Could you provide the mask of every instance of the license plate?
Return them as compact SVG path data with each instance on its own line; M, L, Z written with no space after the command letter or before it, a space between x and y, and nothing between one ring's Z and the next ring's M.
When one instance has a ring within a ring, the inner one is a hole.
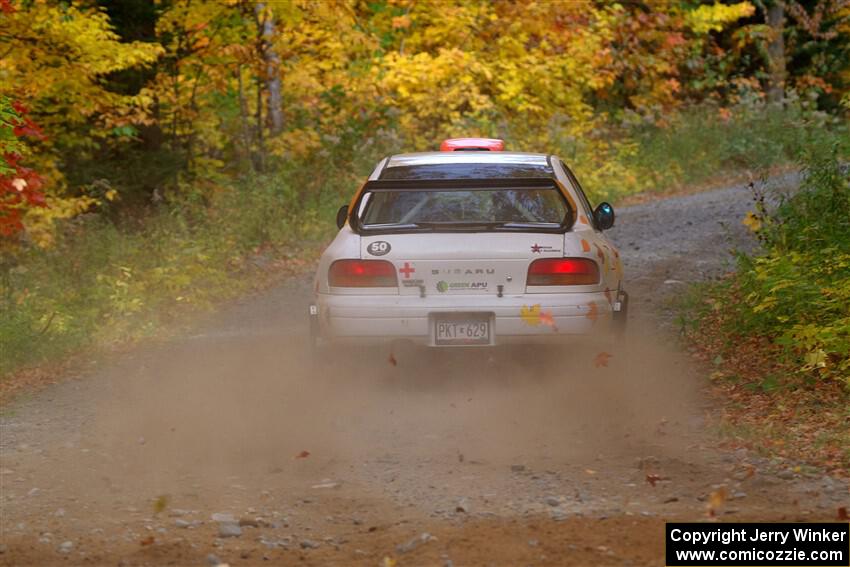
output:
M490 345L490 315L472 316L438 317L435 321L435 344L439 346L458 345Z

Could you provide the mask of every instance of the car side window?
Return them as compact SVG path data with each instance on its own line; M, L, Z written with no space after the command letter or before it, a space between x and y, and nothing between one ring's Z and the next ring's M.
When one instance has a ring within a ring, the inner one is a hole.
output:
M582 188L576 177L569 167L562 160L558 160L562 168L567 175L575 189L578 197L592 227L598 230L593 213L593 209Z

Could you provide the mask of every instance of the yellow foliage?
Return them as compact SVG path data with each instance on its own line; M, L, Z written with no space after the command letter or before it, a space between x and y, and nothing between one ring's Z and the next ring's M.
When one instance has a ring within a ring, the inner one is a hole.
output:
M686 16L687 25L696 33L703 34L713 31L719 31L728 25L740 19L752 16L755 12L755 6L748 1L746 1L728 5L717 3L710 5L704 4L695 9L688 12Z
M741 220L742 224L748 228L753 232L758 232L761 227L761 221L759 217L752 212L748 212L742 221Z
M321 146L321 139L319 133L311 129L296 129L284 133L269 141L268 148L270 153L277 156L287 158L303 159L315 153Z
M40 248L47 248L55 243L54 225L57 220L72 218L88 210L100 203L95 199L87 196L79 197L63 197L59 195L54 195L50 197L48 208L35 208L29 209L24 219L29 239Z
M2 16L0 75L3 87L32 107L32 115L48 135L29 164L49 178L48 197L82 193L80 187L65 188L56 156L91 156L115 139L154 138L181 161L174 186L210 196L203 181L251 168L268 171L281 162L309 159L332 146L351 154L377 140L414 151L434 148L444 137L478 135L505 137L511 150L574 152L572 158L592 189L600 179L618 179L626 193L641 190L676 176L677 163L651 177L639 176L625 164L636 150L627 143L611 137L611 119L664 127L680 102L722 80L722 71L706 80L692 78L694 65L726 56L711 34L755 13L753 2L703 4L658 0L641 5L613 2L559 2L548 0L391 0L372 2L293 0L257 3L244 0L175 0L162 4L155 23L156 42L123 42L113 29L105 11L86 1L15 0L13 12ZM106 87L116 72L148 65L156 70L137 93L127 95ZM35 216L26 224L90 207L93 202L82 202L76 208L61 204ZM104 197L105 202L120 196L122 188L116 184ZM279 96L281 113L269 112L269 104Z
M71 135L68 125L83 124L91 117L115 120L115 116L139 111L147 101L115 93L103 87L99 79L110 73L154 62L163 51L159 44L142 42L122 43L112 30L106 13L80 2L64 3L37 0L1 17L3 33L0 37L0 49L4 54L0 61L3 90L28 105L33 115L45 131L53 134L44 142L49 145L61 142L87 146L92 133L103 135L103 130L85 131ZM55 139L59 133L69 133L69 139Z
M435 55L423 52L407 56L396 53L390 54L385 60L385 73L379 85L392 97L394 105L399 111L399 123L404 132L409 133L416 148L424 149L435 144L440 138L467 132L477 124L483 122L494 107L491 99L486 94L492 74L474 55L456 48L442 49Z
M398 49L385 55L373 71L376 81L396 112L401 130L416 149L432 148L442 137L466 135L498 135L509 137L513 149L540 149L550 142L548 128L553 116L566 116L568 131L575 133L587 130L592 109L585 99L588 87L603 88L611 83L612 75L597 72L603 43L610 35L603 29L571 28L562 24L564 18L575 17L589 8L582 5L526 0L521 2L500 2L402 3L408 11L403 16L410 25L387 24L387 31L399 34Z
M0 81L3 93L26 104L31 116L47 135L36 147L27 152L27 165L42 174L46 182L44 190L49 207L28 209L23 219L30 240L40 246L49 246L53 241L53 224L55 220L69 218L89 209L97 200L87 197L73 197L66 193L65 180L57 165L58 151L86 152L116 127L145 122L148 118L148 109L152 99L141 96L128 96L106 89L101 81L106 75L136 66L153 63L164 50L157 44L139 42L123 43L112 29L106 12L81 2L59 3L46 0L36 0L26 3L15 3L11 12L0 12Z

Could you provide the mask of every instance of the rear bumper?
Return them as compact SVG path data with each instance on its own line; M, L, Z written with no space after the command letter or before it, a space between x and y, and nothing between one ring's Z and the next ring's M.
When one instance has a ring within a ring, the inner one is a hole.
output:
M323 342L346 344L378 345L399 340L427 346L435 346L435 322L441 314L472 313L489 315L491 333L488 347L503 344L543 344L558 343L581 337L607 334L611 332L616 293L592 293L534 294L498 297L492 295L432 296L424 298L413 296L343 295L318 294L311 312L313 333Z

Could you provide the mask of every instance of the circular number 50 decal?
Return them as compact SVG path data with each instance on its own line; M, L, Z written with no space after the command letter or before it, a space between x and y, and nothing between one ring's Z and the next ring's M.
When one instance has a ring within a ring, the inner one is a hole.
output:
M372 255L379 256L385 255L390 252L391 246L388 242L384 241L374 241L367 246L367 252Z

